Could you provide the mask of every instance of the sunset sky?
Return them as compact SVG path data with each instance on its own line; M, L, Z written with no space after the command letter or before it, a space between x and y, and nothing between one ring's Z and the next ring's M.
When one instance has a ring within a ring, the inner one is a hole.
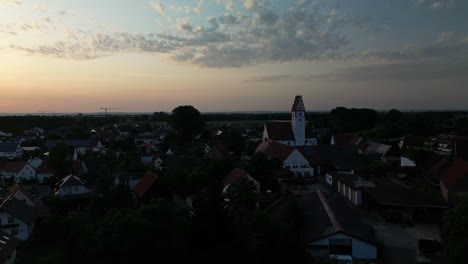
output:
M75 112L99 112L101 107L126 108L119 111L136 112L169 111L179 105L193 105L201 111L289 111L295 94L302 94L307 110L328 110L337 106L356 107L414 109L468 109L468 0L195 0L0 0L0 113Z

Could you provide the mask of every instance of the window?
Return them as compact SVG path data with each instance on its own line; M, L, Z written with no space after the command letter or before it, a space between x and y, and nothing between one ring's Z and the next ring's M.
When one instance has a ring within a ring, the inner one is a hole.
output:
M15 217L12 216L8 217L8 223L14 223L14 218Z

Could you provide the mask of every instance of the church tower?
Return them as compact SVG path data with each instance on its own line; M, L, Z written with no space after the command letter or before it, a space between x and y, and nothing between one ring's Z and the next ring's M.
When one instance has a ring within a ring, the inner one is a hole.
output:
M295 139L295 145L298 146L304 146L305 144L305 109L303 101L301 95L296 95L294 103L292 109L292 116L291 121L292 129Z

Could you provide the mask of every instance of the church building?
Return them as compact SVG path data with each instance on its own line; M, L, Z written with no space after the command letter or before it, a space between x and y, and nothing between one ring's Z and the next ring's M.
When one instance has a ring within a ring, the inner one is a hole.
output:
M292 146L312 146L317 145L317 140L315 136L306 134L306 129L305 108L302 96L297 95L294 101L291 113L291 121L280 121L270 122L266 123L264 127L263 138L264 141L272 140L285 145Z
M285 122L279 121L266 123L264 128L263 139L260 145L257 147L256 152L262 152L272 159L279 159L283 164L283 168L289 169L298 177L314 175L314 170L310 165L307 153L311 151L311 147L317 145L317 141L315 137L307 134L306 130L305 109L302 96L298 95L295 99L292 109L291 122Z

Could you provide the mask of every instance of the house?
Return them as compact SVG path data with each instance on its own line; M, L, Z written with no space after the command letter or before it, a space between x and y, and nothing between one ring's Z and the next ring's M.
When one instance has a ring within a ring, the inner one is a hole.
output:
M43 182L47 179L50 179L55 177L55 171L49 166L48 162L43 162L40 167L36 170L37 176L37 181L40 183L45 183Z
M7 137L11 137L12 135L12 133L11 132L7 132L3 130L0 130L0 138Z
M69 147L75 149L77 153L82 155L89 151L101 150L104 147L98 139L89 139L85 140L47 140L46 142L46 146L50 152L57 144L62 143Z
M359 145L359 149L362 154L369 158L378 160L382 158L383 157L385 157L392 147L391 145L388 145L376 142L364 140Z
M209 153L207 155L208 158L214 160L222 160L231 158L231 153L227 147L225 145L221 144L216 144L211 148Z
M21 240L28 240L30 237L34 228L36 220L38 216L37 208L29 206L23 201L17 199L10 195L5 198L3 202L0 206L0 221L1 225L0 228L1 230L10 234Z
M16 259L16 249L19 243L19 241L13 236L5 232L1 231L0 232L0 264L11 264L15 263Z
M154 167L157 169L161 169L163 162L164 161L160 158L162 157L156 156L154 159Z
M24 201L26 205L33 207L37 206L36 205L35 201L35 197L32 195L18 184L14 184L10 189L10 195L15 198L21 201Z
M351 145L356 145L356 146L360 144L362 140L362 138L356 135L352 134L345 134L341 133L343 134L336 134L332 135L331 142L330 140L330 145L342 146Z
M0 158L5 158L12 159L21 158L23 155L23 150L20 144L21 143L0 143Z
M43 161L41 158L35 157L33 158L28 160L27 163L32 167L37 170L37 169L42 165Z
M225 193L233 183L242 178L245 178L252 182L255 187L255 190L257 193L260 192L260 184L256 179L249 175L250 174L246 171L238 168L234 168L223 180L223 184L224 188L223 189L223 193Z
M125 185L131 189L132 191L138 183L142 177L142 174L138 172L123 172L116 174L116 175L114 179L114 185L117 189L118 186Z
M64 178L58 182L56 184L56 190L55 195L63 197L66 196L82 195L86 195L90 193L90 191L85 185L85 181L80 178L74 175L69 175Z
M134 189L136 195L139 199L143 199L152 196L155 184L155 182L160 178L157 175L149 171L148 170L136 185Z
M7 179L14 179L15 181L26 180L35 180L36 178L36 170L26 162L20 161L8 161L10 162L3 163L0 167L0 172L1 176Z
M317 175L324 175L328 172L333 172L331 171L346 173L354 173L357 169L361 168L361 157L358 152L358 147L353 144L349 145L321 145L314 147L308 157L310 161L312 166L314 166Z
M291 112L291 122L269 122L264 125L263 140L266 141L274 141L285 145L292 146L304 146L317 145L317 140L315 136L310 134L306 134L306 124L305 109L303 101L302 96L298 95L295 98Z
M363 178L362 176L354 174L350 174L334 172L326 173L326 182L336 191L340 194L346 199L355 205L362 205L362 188L375 188L375 184Z
M344 199L334 195L319 191L298 197L299 205L302 210L304 218L304 226L302 232L302 239L305 244L307 253L316 258L329 258L336 255L343 256L349 256L358 261L375 261L377 258L377 246L375 241L372 227L362 221L346 203Z
M144 132L146 133L141 133L135 136L135 144L138 145L151 144L155 144L159 143L159 138L156 134L149 132Z
M304 155L299 148L291 146L286 145L275 141L267 140L269 141L263 141L256 149L256 153L260 152L265 154L268 158L273 159L279 159L282 163L282 167L291 170L297 176L309 176L314 175L314 168L310 167L308 159Z
M468 162L461 158L457 159L452 161L447 159L443 159L436 164L429 170L429 174L432 174L440 179L440 187L442 195L447 202L456 196L468 196Z

